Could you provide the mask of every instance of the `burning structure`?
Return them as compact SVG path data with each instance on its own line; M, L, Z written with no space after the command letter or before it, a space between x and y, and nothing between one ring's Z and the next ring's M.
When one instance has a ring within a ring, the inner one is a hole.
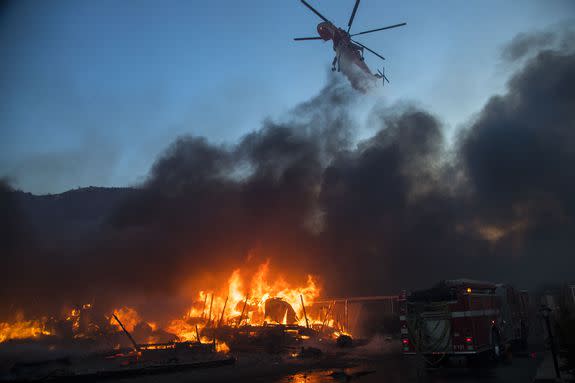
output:
M175 348L178 343L191 343L212 345L215 351L226 352L235 348L245 350L251 347L276 352L289 343L296 345L311 338L320 339L335 339L346 331L345 324L333 316L333 306L317 306L313 303L319 296L321 290L316 279L308 274L306 284L294 287L281 278L269 279L269 263L263 263L248 282L243 280L239 269L235 270L218 291L200 290L187 310L179 317L166 320L162 323L145 320L133 307L123 306L107 313L97 312L93 304L88 303L70 310L65 318L46 317L27 321L21 314L12 322L0 322L0 343L21 340L64 340L89 341L113 346L117 350L131 346L135 351Z
M341 339L351 340L344 323L333 315L333 305L325 306L313 305L321 291L318 280L309 274L304 285L293 285L279 277L270 278L269 266L268 262L260 265L250 279L243 279L240 270L236 268L218 290L200 290L189 304L188 309L178 317L159 322L147 320L134 307L124 306L106 312L98 311L97 306L89 303L68 310L67 315L60 318L50 317L28 320L21 315L11 322L0 322L0 348L6 345L31 344L42 345L48 350L65 350L71 347L82 347L111 360L111 364L101 366L102 371L113 375L135 373L150 366L141 363L160 360L196 368L205 365L209 366L232 363L228 352L253 352L282 353L295 356L313 344L342 344ZM12 374L30 373L26 365L17 362L11 369ZM79 371L67 372L83 375ZM92 363L98 361L92 357Z

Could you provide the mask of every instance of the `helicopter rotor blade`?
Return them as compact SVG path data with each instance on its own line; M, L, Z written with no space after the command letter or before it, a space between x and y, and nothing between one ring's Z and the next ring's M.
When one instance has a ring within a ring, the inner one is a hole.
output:
M308 3L304 0L300 0L303 4L318 16L324 21L330 23L332 23L320 13L316 10Z
M301 37L299 38L294 38L295 41L312 40L322 40L322 38L320 37Z
M350 40L354 43L360 46L373 54L377 56L383 60L385 60L385 58L381 55L374 51L362 44L354 40Z
M357 33L352 34L351 36L353 36L370 33L384 30L398 27L406 25L407 23L404 22L404 23L397 24L388 26L381 28L369 30ZM300 0L302 1L304 0Z
M348 23L348 28L347 32L349 33L350 30L357 10L360 2L360 0L356 0L353 10Z

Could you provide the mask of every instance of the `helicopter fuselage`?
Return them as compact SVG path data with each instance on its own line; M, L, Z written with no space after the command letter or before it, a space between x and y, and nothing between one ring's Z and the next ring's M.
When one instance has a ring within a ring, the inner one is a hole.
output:
M344 57L346 59L351 61L367 74L373 75L363 58L362 48L353 43L349 34L344 30L328 22L322 22L317 25L317 30L320 37L325 41L332 40L333 42L333 48L339 58Z

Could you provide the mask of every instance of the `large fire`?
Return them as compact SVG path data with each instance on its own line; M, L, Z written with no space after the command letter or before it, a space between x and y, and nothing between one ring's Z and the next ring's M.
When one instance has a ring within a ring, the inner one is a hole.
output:
M180 340L197 340L196 326L201 330L206 326L211 327L253 325L274 324L297 324L304 326L311 324L314 320L306 315L304 311L304 305L310 306L319 295L320 289L316 281L311 275L307 275L307 283L303 286L292 286L281 277L271 281L268 262L260 266L255 274L248 283L243 280L240 269L234 270L227 282L227 288L220 293L204 291L199 292L196 300L183 318L176 319L170 322L166 330L171 333L176 334ZM270 309L272 301L275 307Z
M269 261L260 265L251 277L246 277L239 268L234 270L219 290L201 289L190 304L189 309L178 318L166 321L161 325L146 320L132 307L125 306L116 309L100 322L96 322L91 312L92 306L88 304L72 309L63 321L68 324L74 338L96 336L111 332L118 333L122 331L118 319L128 332L146 333L137 340L141 344L157 343L159 334L169 334L174 341L212 343L218 351L226 351L228 346L218 338L219 333L225 329L236 329L283 325L318 330L333 326L333 319L328 319L330 308L319 310L312 310L313 303L320 296L320 288L316 278L308 274L306 282L299 286L292 285L282 277L270 272ZM27 320L20 316L12 323L0 322L0 343L12 339L34 338L54 334L48 323L55 319Z

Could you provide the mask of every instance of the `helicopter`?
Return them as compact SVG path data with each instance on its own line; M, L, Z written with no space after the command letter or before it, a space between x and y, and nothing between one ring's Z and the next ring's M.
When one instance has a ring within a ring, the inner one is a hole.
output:
M365 62L364 57L364 51L368 51L379 58L385 60L383 56L359 42L351 37L404 26L406 22L401 23L351 34L350 32L360 1L356 0L347 26L347 30L337 27L329 20L304 0L299 1L324 21L317 25L317 31L320 36L294 38L295 41L320 40L326 41L333 40L333 48L336 53L332 63L332 71L342 71L348 78L354 88L363 91L368 90L370 83L366 79L370 80L375 78L382 80L383 85L390 80L385 75L384 67L373 74Z

